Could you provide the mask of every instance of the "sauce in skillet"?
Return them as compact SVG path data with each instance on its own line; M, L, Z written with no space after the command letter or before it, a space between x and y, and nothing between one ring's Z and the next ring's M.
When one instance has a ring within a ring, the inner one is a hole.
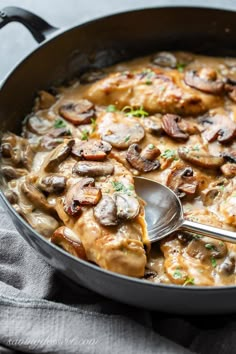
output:
M132 175L141 175L165 184L175 191L182 200L186 218L225 229L236 230L236 59L206 57L180 52L172 53L162 52L155 55L119 64L104 70L87 73L68 87L57 88L53 94L44 91L40 92L32 112L23 123L22 138L9 133L5 134L2 140L2 172L6 180L6 195L17 210L35 229L75 256L91 261L106 269L136 277L143 277L153 282L170 283L182 285L226 285L235 284L236 245L217 241L210 238L188 233L176 233L149 248L143 212L143 205L134 191Z

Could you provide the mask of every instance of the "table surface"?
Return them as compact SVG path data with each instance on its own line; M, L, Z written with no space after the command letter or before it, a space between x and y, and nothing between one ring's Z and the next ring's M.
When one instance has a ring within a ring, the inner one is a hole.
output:
M229 9L236 9L236 0L208 0L207 2L202 0L181 0L93 0L66 0L42 0L38 1L30 0L0 0L0 10L7 6L18 6L34 12L55 26L61 28L67 27L81 23L94 18L117 12L125 11L131 9L160 6L202 6L215 7ZM1 54L0 65L0 80L4 78L5 76L14 66L18 62L26 55L37 46L30 33L21 24L15 23L10 23L0 31Z

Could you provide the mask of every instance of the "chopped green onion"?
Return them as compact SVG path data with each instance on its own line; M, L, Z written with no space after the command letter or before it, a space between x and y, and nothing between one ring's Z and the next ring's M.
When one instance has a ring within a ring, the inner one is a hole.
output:
M91 118L91 120L92 132L94 132L96 128L97 125L96 120L95 118Z
M194 285L195 283L194 282L194 278L191 278L187 277L185 282L184 282L183 286L185 286L189 284L190 285Z
M66 122L62 119L60 118L59 118L55 120L54 124L54 128L59 129L59 128L63 128L67 126Z
M210 259L211 263L214 268L217 266L217 263L214 257L211 257Z
M132 108L134 107L129 106L125 106L122 110L122 112L124 112L126 116L132 116L141 118L149 116L149 113L144 110L142 106L140 108L136 109Z
M83 131L82 129L81 136L81 140L88 140L89 135L89 131L85 129Z
M162 157L166 159L170 159L172 158L177 159L176 152L177 151L173 150L168 149L166 150L161 154L161 158Z
M116 112L117 110L116 106L114 105L109 105L108 107L107 105L106 111L109 112Z
M178 63L177 66L177 70L182 73L183 72L186 65L182 63Z
M205 248L209 249L210 250L215 250L215 246L209 243L207 244L205 244Z
M179 270L175 270L174 274L173 272L173 277L176 279L181 279L182 278L182 274Z
M127 137L126 135L125 142L128 142L130 138L130 135L128 135Z

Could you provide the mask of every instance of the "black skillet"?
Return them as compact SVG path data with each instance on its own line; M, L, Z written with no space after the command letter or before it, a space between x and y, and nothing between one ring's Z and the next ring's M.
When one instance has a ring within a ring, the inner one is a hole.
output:
M90 68L100 68L122 60L161 50L185 50L212 55L236 56L236 12L212 9L187 7L175 7L157 8L134 11L113 15L96 20L62 31L51 26L43 20L27 11L18 8L10 7L0 12L0 28L12 21L18 21L24 24L31 32L40 45L15 67L5 80L0 91L0 131L9 130L19 134L22 120L31 109L36 92L40 89L52 86L74 77ZM92 264L79 260L50 243L31 228L13 209L1 192L1 198L17 229L27 242L43 256L52 266L77 283L93 290L102 295L136 306L151 309L186 314L230 313L236 311L236 286L220 287L186 287L154 284L144 280L135 279L106 271Z

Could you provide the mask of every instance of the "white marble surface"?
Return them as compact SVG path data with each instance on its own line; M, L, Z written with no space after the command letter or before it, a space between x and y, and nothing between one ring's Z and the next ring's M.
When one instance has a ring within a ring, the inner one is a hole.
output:
M236 9L236 0L208 0L207 2L203 0L115 0L42 0L38 1L34 0L0 0L0 10L7 6L15 6L22 7L36 13L52 24L60 28L67 27L81 23L93 18L117 12L140 8L162 6L203 6L230 9ZM37 45L29 32L21 24L15 23L10 23L0 31L0 80L11 70L13 66L33 49Z

